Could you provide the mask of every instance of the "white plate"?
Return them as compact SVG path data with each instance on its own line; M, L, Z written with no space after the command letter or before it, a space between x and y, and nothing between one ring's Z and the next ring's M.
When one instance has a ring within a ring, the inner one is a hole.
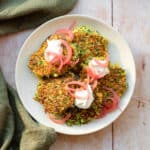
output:
M124 111L128 104L132 96L135 84L136 77L134 60L130 49L128 45L119 33L114 30L111 26L107 25L101 21L91 17L79 15L65 15L67 16L62 16L51 20L45 23L36 29L27 39L23 45L20 52L17 60L16 67L15 77L17 89L22 102L24 106L33 118L42 124L54 128L56 132L73 135L78 135L91 133L99 130L109 125L119 117L122 112L119 109L109 114L105 117L91 122L85 125L79 126L75 126L69 127L65 125L59 125L52 122L48 118L44 112L42 106L37 102L33 100L33 98L36 88L37 82L37 78L31 72L27 66L30 55L39 48L41 44L50 34L54 33L57 29L62 28L68 27L73 21L77 21L77 25L89 25L99 31L102 35L108 39L110 44L108 49L110 54L111 62L114 63L118 63L126 70L127 74L127 81L129 86L126 92L119 103L119 107Z

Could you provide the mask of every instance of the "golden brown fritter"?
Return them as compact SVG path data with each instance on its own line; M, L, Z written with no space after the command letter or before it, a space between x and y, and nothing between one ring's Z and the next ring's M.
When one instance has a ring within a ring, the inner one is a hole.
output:
M70 96L65 88L67 82L74 80L73 76L68 76L70 77L55 78L53 79L41 80L38 85L37 88L35 99L41 103L44 107L46 113L47 112L53 114L60 114L64 112L68 107L72 107L74 103L74 98Z
M106 90L102 88L105 87L103 86L110 88L111 88L116 92L119 97L120 97L124 94L127 89L127 79L125 70L120 67L117 65L110 65L110 68L109 66L110 73L108 74L104 77L98 80L97 90L96 88L96 90L100 91L100 89L103 93L103 96L105 91L106 93Z
M77 27L73 30L74 36L73 42L68 41L73 51L72 61L74 62L79 58L79 62L74 66L65 65L60 73L58 70L58 64L52 65L47 63L44 57L44 52L47 46L47 42L45 40L39 50L34 53L30 58L28 67L38 76L41 77L37 89L35 99L43 105L45 112L52 114L58 117L64 116L69 113L72 115L66 123L70 126L75 124L79 125L84 124L96 118L101 115L102 111L105 106L104 104L104 100L111 100L112 93L103 87L111 88L120 98L124 94L127 88L127 83L126 74L125 70L120 67L116 65L111 65L110 61L108 67L110 71L107 75L102 78L97 80L97 87L93 91L94 96L94 100L89 109L81 109L75 106L74 103L75 98L69 95L65 87L66 87L67 83L74 80L83 82L87 82L87 73L85 68L90 60L94 57L98 57L98 59L105 59L108 54L107 47L108 41L96 31L90 29L90 28L83 26L79 26L81 27ZM52 35L48 39L62 39L67 40L64 36ZM64 48L64 55L67 55L67 52ZM77 85L72 85L72 88L77 88Z
M78 73L81 69L82 71L83 66L88 64L89 60L93 58L94 57L98 57L104 59L106 56L108 52L107 49L107 45L108 43L106 39L98 33L89 29L85 29L87 28L83 26L83 27L78 28L73 31L74 37L73 42L67 41L71 47L73 52L71 61L74 62L76 62L79 58L79 62L75 65L65 65L61 71L58 71L58 65L60 64L51 64L46 61L44 57L44 53L46 48L47 48L47 39L45 40L39 49L30 56L28 67L32 70L32 72L39 77L56 77L62 75L71 70ZM62 36L56 35L55 34L48 37L49 40L56 39L64 39ZM64 55L67 55L67 52L65 48L64 49Z
M68 72L71 67L72 66L65 65L61 71L58 70L59 63L57 64L51 64L46 61L44 57L44 53L46 48L47 48L47 40L45 40L39 49L31 55L29 61L28 65L30 69L31 69L33 73L39 77L48 77L53 76L51 77L56 77L60 75L62 75L67 72ZM49 40L59 38L56 34L56 36L53 35L48 38ZM64 51L65 53L65 50Z
M70 113L71 113L71 117L67 122L68 125L70 126L75 124L78 125L84 124L92 120L97 118L98 115L99 117L104 106L103 104L103 100L109 99L111 95L110 95L111 93L103 88L104 86L110 88L112 88L117 94L120 97L124 94L127 88L126 74L124 70L120 67L116 65L112 65L108 68L110 69L110 73L103 78L102 78L98 80L98 84L95 90L94 91L94 95L95 99L91 105L89 109L80 109L76 107L72 108L74 109L69 109Z

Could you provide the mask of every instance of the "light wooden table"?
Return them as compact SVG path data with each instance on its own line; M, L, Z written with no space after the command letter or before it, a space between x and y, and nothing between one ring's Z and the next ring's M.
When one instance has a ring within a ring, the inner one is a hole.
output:
M75 7L70 13L72 14L76 13L90 15L103 20L107 23L111 25L123 35L128 42L132 50L135 59L137 74L137 81L135 90L134 95L126 111L122 114L120 118L111 125L101 131L89 135L83 136L71 136L59 134L58 135L56 143L50 148L53 150L150 150L150 0L79 0ZM33 30L29 30L18 33L4 36L0 37L0 65L8 82L15 87L14 74L15 64L19 50L23 43L27 37Z

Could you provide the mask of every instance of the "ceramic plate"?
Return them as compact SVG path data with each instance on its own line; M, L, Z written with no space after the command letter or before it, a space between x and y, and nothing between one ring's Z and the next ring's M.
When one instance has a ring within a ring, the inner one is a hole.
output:
M80 126L74 126L70 127L66 125L62 125L56 124L51 121L44 112L42 105L37 102L33 99L35 92L37 84L37 79L27 66L28 64L29 56L35 51L39 48L42 43L50 34L54 33L57 29L62 28L68 27L73 21L76 21L77 25L88 25L99 31L104 37L108 39L109 43L108 50L110 54L110 58L112 63L118 63L121 67L125 69L127 73L127 81L129 86L126 92L119 103L119 107L124 111L130 101L134 89L136 76L135 71L135 66L132 54L130 49L128 45L121 35L110 26L101 21L91 17L78 15L65 15L67 16L62 16L51 20L38 27L27 39L23 45L19 54L16 65L15 79L18 93L24 106L33 118L43 125L48 126L54 128L57 132L65 134L76 135L86 134L94 132L100 130L109 125L119 117L122 112L119 109L109 114L105 117L101 119L98 119L87 124Z

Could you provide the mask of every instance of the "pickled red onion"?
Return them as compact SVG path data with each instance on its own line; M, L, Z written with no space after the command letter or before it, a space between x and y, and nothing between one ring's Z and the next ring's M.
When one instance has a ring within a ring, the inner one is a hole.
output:
M100 62L100 61L95 58L94 59L98 66L99 65L101 67L108 67L109 59L109 57L108 54L105 60L105 63Z
M67 52L67 56L66 57L63 55L59 55L53 52L47 52L47 55L52 55L55 57L50 61L48 62L52 64L53 64L59 61L60 65L59 63L58 71L62 71L60 70L62 69L64 65L72 63L71 61L72 55L72 50L68 43L66 42L68 41L62 40L61 41L62 45L65 47L66 47Z
M107 109L108 112L112 112L114 110L118 107L118 104L120 99L116 92L112 89L107 87L102 87L105 89L111 92L113 95L110 99L112 100L112 104L104 103L104 105Z
M76 21L73 21L70 25L68 29L71 30L73 29L76 24Z
M88 75L91 79L90 78L90 82L94 82L93 81L103 77L103 75L97 75L88 67L86 67L86 70Z
M67 51L67 58L64 59L66 60L62 63L65 65L65 64L69 63L72 57L72 49L69 45L67 41L63 40L61 40L63 46L65 46Z
M62 119L56 119L52 114L48 114L48 116L54 123L59 124L64 124L71 116L71 114L69 113Z
M63 34L67 35L68 38L71 42L73 40L74 36L71 30L67 29L60 29L56 31L56 34Z
M111 92L113 95L110 99L112 100L112 104L111 102L110 104L106 102L106 99L104 102L104 107L103 107L101 111L100 109L100 113L97 117L97 118L101 118L105 116L106 114L111 112L115 110L118 106L119 101L120 99L116 92L112 89L107 87L102 87L105 89Z
M84 97L77 96L75 95L75 91L80 90L78 89L74 89L69 87L69 85L77 85L81 86L85 91L87 89L87 85L85 83L78 81L70 81L72 82L68 82L67 85L67 90L69 94L73 97L80 99L88 99L90 94L88 89L88 95Z
M92 85L92 87L94 90L97 86L97 80L95 80Z
M78 81L70 81L72 82L68 82L67 85L67 86L70 85L75 84L73 85L78 85L82 87L84 88L82 89L86 89L87 85L85 83Z

